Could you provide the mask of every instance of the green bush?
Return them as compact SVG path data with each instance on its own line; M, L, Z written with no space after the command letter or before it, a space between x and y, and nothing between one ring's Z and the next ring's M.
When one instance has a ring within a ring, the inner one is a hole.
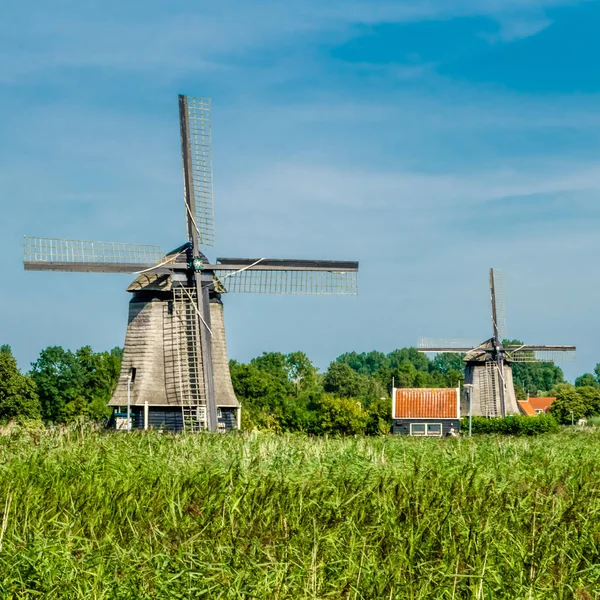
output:
M557 431L559 426L553 415L547 414L537 416L533 417L521 415L513 415L502 418L473 417L472 424L472 434L478 434L528 435L537 435L550 432ZM461 430L466 433L469 427L468 418L464 417L461 421Z
M315 417L312 433L320 435L326 434L331 435L349 435L364 434L368 419L368 415L363 409L359 401L352 398L341 398L328 394L323 394L315 400L313 407L315 413Z

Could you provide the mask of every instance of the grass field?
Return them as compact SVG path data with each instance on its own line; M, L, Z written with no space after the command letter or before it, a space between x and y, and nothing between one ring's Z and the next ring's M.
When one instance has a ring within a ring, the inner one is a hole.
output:
M17 434L0 437L0 594L2 598L334 598L600 598L600 433L563 433L532 438L426 439L311 439L301 436L245 435L205 435L115 434L78 430L65 433Z

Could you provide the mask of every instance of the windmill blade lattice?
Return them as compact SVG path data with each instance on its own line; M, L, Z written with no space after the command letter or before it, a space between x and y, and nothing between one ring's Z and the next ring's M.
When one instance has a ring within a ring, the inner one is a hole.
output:
M521 363L545 362L566 361L573 361L575 358L575 352L576 348L572 346L542 346L525 345L517 347L509 346L505 347L507 359L512 362Z
M417 348L423 352L440 353L464 353L479 346L479 342L474 340L451 338L434 338L423 337L419 338Z
M211 126L210 119L210 99L184 96L179 96L180 110L180 121L186 207L186 219L191 219L197 234L198 242L204 246L214 246L214 215Z
M133 273L158 264L164 256L159 246L112 242L101 242L97 241L31 237L25 236L24 241L24 269L29 270L37 270L81 272Z
M215 272L221 286L229 293L293 294L310 295L358 295L358 272L350 271L335 272L324 270L249 269L241 271L217 270Z

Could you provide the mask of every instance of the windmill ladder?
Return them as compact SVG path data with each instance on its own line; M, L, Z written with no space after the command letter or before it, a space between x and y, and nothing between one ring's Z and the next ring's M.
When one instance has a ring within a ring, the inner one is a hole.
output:
M207 426L206 402L203 379L203 374L198 371L198 357L201 352L199 340L198 321L194 304L195 300L195 290L186 290L180 287L173 287L173 308L170 320L170 327L165 327L165 360L166 386L170 396L181 406L184 431L195 432L205 430Z
M486 361L484 369L479 369L479 385L482 403L481 401L485 417L495 417L499 416L499 410L497 399L497 385L496 366L493 361Z

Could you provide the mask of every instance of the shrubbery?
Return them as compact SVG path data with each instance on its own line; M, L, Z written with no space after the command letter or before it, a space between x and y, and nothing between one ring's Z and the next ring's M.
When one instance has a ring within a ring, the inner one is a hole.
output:
M544 414L533 417L518 415L514 415L503 418L472 417L472 434L479 434L529 435L537 435L559 430L559 425L552 415L548 414ZM469 423L468 417L464 417L461 421L461 431L468 432Z
M276 433L301 432L317 435L387 435L392 425L390 394L393 380L396 387L454 387L463 379L464 355L451 353L438 355L432 360L414 348L402 348L386 354L377 352L342 354L321 374L304 352L266 352L245 364L231 360L230 370L234 391L242 406L242 429L271 431ZM117 347L109 352L94 352L87 346L74 352L58 347L48 347L42 351L28 373L20 373L9 346L0 346L0 423L40 419L46 424L66 424L85 418L100 422L112 412L107 405L119 378L122 351ZM522 397L528 392L557 397L550 410L552 417L525 418L516 416L506 420L475 420L475 433L499 433L515 435L530 435L554 430L557 424L568 424L581 418L600 416L600 363L593 372L578 377L575 385L564 382L559 368L543 363L524 363L512 365L518 393Z

